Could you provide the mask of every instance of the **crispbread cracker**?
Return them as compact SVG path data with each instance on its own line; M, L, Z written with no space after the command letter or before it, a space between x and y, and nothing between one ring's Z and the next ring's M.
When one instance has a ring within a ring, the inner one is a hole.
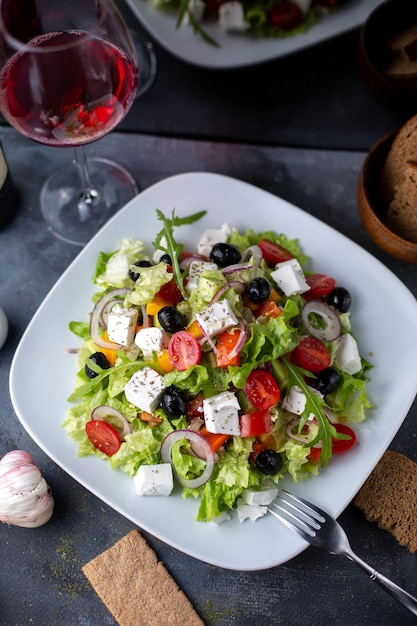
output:
M179 588L162 563L138 531L134 530L118 541L115 545L99 555L82 567L83 572L98 595L120 626L205 626L186 596Z
M377 522L380 527L392 533L401 545L406 546L412 553L417 552L417 464L406 456L392 451L386 451L354 499L354 503L365 515L369 521Z

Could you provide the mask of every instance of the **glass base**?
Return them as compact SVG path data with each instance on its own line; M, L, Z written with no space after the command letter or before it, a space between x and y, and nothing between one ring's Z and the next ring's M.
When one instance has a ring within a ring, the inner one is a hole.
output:
M135 98L141 97L152 85L155 79L157 71L157 58L152 43L146 40L142 40L135 32L130 32L135 48L138 60L139 74L139 82Z
M88 169L92 188L89 194L83 194L80 190L80 176L79 165L74 161L55 173L47 179L42 188L40 198L41 212L49 228L55 236L64 241L76 245L83 246L91 239L104 223L139 192L136 182L124 168L109 160L102 158L87 158Z

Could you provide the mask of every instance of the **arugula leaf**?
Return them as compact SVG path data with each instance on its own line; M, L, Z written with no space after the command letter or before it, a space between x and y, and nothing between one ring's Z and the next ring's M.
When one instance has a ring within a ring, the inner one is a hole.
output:
M182 244L176 243L173 233L175 227L192 224L202 218L206 213L206 211L201 211L185 217L180 217L175 215L175 210L173 210L171 218L166 217L160 209L156 209L157 217L164 224L163 228L157 235L152 245L170 256L172 262L173 274L174 279L182 295L184 300L187 300L188 296L184 288L183 281L184 275L181 271L179 264L179 259L183 248ZM162 242L165 237L166 247Z
M214 39L201 27L199 23L194 16L191 11L187 11L190 22L193 28L193 33L196 35L200 35L203 40L207 43L215 47L220 47L220 44Z
M176 28L179 28L182 24L184 18L187 15L190 23L193 29L193 33L196 35L200 35L205 42L216 47L220 47L218 43L202 28L198 21L193 14L189 9L189 0L181 0L179 6L179 12L176 25Z
M323 468L332 456L332 437L338 437L337 433L334 427L329 421L323 411L323 407L325 404L324 399L319 395L311 391L304 379L304 370L293 364L285 357L281 358L287 370L289 379L288 388L295 386L299 387L306 397L306 405L300 421L300 431L311 413L316 417L318 424L318 432L316 438L308 444L312 447L320 441L322 445L322 451L320 457L320 463Z

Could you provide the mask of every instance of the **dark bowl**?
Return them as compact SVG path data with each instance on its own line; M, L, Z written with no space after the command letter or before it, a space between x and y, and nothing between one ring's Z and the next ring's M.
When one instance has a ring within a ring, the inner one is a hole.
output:
M386 252L396 258L410 263L417 264L417 244L403 238L387 227L385 220L386 209L380 191L380 186L381 169L390 148L397 133L393 132L379 140L371 149L366 157L361 170L357 188L357 204L360 218L368 234L377 245Z
M379 5L370 13L361 30L358 48L358 67L361 78L371 93L381 102L398 111L405 112L410 115L417 112L417 73L408 77L403 76L396 78L387 74L387 66L394 56L389 44L394 36L413 24L417 24L417 0L387 0Z

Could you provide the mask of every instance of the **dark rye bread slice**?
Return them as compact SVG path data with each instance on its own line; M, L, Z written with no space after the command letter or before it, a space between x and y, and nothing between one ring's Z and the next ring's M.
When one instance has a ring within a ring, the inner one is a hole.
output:
M398 187L405 181L407 170L407 163L417 159L417 115L409 119L400 129L397 134L387 155L381 171L381 196L387 208L394 197ZM417 220L417 209L415 219Z
M409 161L405 164L404 171L404 180L397 186L395 194L387 208L386 217L386 223L388 227L406 240L417 243L417 161Z
M203 622L194 609L192 605L142 536L136 530L129 533L110 548L83 566L82 570L98 595L120 626L204 626Z
M412 553L417 552L417 464L404 455L390 451L386 451L354 499L354 503L365 515L369 522L377 522L379 527L392 533L401 545L406 546Z

